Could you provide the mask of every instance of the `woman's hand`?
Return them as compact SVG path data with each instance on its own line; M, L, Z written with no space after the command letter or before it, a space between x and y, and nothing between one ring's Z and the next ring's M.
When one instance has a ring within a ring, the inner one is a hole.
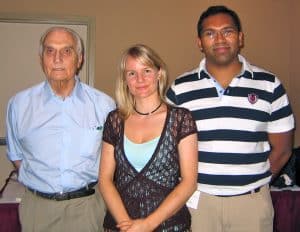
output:
M153 231L150 225L148 224L146 219L135 219L137 220L124 221L118 224L117 227L120 228L121 232L149 232Z
M116 227L120 229L120 232L127 232L130 227L132 226L133 222L132 220L125 220L127 221L123 221L116 225Z

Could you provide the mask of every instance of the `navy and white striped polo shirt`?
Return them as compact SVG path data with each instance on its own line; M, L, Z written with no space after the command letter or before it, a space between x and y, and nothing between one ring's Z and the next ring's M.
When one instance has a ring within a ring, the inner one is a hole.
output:
M248 63L240 54L238 59L243 63L241 75L234 78L225 90L224 95L219 97L214 83L205 70L205 59L202 60L198 68L177 78L173 83L167 93L168 101L176 105L189 109L196 121L198 132L198 189L204 192L215 195L235 195L243 193L268 183L271 178L270 165L268 158L271 149L268 139L268 133L280 133L289 131L294 128L294 117L284 88L279 80L275 75Z

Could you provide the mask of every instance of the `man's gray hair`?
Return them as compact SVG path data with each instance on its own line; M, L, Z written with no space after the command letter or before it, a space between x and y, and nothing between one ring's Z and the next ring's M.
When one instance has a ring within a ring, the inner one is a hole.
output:
M39 50L39 54L41 58L43 56L44 46L45 39L46 39L49 33L56 31L64 31L70 33L74 40L75 40L76 46L76 50L78 57L81 55L83 55L83 49L84 49L82 40L80 36L77 32L72 29L66 27L58 26L53 26L55 27L50 27L50 28L46 30L40 39Z

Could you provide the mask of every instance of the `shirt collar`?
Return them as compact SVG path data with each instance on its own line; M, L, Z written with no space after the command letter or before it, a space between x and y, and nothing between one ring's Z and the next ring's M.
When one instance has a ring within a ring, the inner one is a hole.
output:
M81 82L78 76L76 74L75 79L75 84L74 88L71 93L68 97L71 98L73 98L81 100L83 99L83 89L81 83ZM46 80L44 83L44 88L43 86L44 91L42 93L43 100L44 104L46 103L53 98L58 98L58 96L56 96L50 85L48 81Z
M238 76L244 76L246 77L253 78L253 71L250 64L247 61L243 56L239 54L238 57L239 60L242 64L242 68L241 75ZM198 79L207 78L211 75L207 72L206 67L206 58L203 58L200 63L199 65L198 74Z

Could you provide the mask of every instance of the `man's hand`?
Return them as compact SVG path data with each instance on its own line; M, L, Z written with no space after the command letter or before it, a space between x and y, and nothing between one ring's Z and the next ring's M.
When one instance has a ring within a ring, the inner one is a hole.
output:
M16 160L12 162L14 163L13 164L17 172L18 170L19 172L20 165L21 167L21 162L23 161L19 160Z

